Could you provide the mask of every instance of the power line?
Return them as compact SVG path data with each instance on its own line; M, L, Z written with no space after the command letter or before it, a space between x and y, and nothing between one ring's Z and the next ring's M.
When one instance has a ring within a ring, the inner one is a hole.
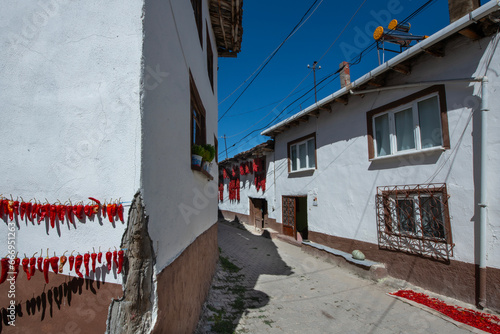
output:
M240 98L245 92L252 84L264 69L267 65L277 53L288 39L306 22L312 15L321 4L325 0L322 0L310 14L305 20L305 18L311 10L316 4L320 0L315 0L292 30L288 35L272 53L265 62L257 73L249 83L231 105L223 114L218 120L219 121L226 115Z

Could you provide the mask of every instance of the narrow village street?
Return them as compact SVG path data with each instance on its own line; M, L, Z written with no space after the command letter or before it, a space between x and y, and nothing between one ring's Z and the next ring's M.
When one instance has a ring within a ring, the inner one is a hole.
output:
M406 287L395 281L388 283L379 283L361 278L334 265L305 253L298 247L279 240L272 240L267 236L249 226L237 222L219 221L218 228L219 247L221 252L219 264L196 333L360 333L470 333L465 329L461 328L439 317L387 295L387 293Z

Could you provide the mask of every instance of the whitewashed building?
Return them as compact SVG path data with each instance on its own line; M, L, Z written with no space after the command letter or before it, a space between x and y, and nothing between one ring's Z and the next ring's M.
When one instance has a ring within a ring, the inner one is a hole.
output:
M65 257L117 250L124 251L123 271L119 273L118 264L111 263L108 271L105 255L96 266L80 278L66 262L58 276L50 270L47 284L43 273L37 270L30 280L21 268L15 284L15 296L10 297L8 280L0 285L0 305L5 319L14 319L15 328L0 322L5 332L22 330L44 333L66 332L155 333L193 332L218 259L217 236L217 170L209 174L191 168L191 145L196 144L217 144L217 56L234 57L240 50L242 31L242 1L180 0L73 1L61 0L43 0L4 3L1 11L0 54L2 61L0 81L0 99L2 106L2 155L0 193L5 201L72 206L79 203L96 205L96 212L78 219L72 212L54 220L48 216L32 221L23 215L2 215L0 250L7 255L12 244L20 259L34 256ZM101 207L112 202L123 205L124 223L116 215L111 223ZM88 198L99 199L100 205Z
M428 38L418 43L351 83L293 116L261 132L275 139L274 161L270 164L268 178L275 180L275 195L276 210L268 213L281 227L279 232L350 253L356 249L361 250L369 260L384 263L390 275L440 293L496 310L500 310L500 245L497 238L500 233L500 209L494 205L500 201L500 180L498 173L500 147L499 86L500 56L498 27L500 8L497 1L491 1L469 13L451 8L452 23Z

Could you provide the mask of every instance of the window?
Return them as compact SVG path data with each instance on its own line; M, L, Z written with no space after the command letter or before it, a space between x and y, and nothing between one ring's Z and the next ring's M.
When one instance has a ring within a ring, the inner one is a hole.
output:
M451 233L450 221L448 209L448 199L446 184L425 184L423 185L378 187L376 202L377 206L377 216L379 231L379 245L383 248L400 250L421 255L426 255L438 258L448 258L453 247Z
M213 92L214 86L214 57L211 44L211 39L210 39L208 26L207 24L206 33L207 53L207 68L209 80L212 88L212 92Z
M206 144L206 135L205 110L202 103L192 76L190 72L190 93L191 97L190 101L191 117L191 146L194 144L203 145L201 144Z
M316 167L316 147L315 132L313 134L303 137L289 143L288 142L288 146L289 172L295 172L297 171L315 169Z
M449 148L449 142L444 85L434 86L385 106L378 108L367 113L369 152L369 159L387 156L416 152L437 147Z
M197 27L200 42L203 46L202 33L202 0L191 0L192 5L194 13L195 20Z

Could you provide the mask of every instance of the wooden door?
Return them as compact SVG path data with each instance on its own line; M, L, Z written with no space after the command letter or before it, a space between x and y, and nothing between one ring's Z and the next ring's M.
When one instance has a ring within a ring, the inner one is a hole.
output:
M283 230L283 234L296 238L296 228L295 224L296 220L296 204L295 197L283 196L282 199L282 219L283 223L282 226Z

